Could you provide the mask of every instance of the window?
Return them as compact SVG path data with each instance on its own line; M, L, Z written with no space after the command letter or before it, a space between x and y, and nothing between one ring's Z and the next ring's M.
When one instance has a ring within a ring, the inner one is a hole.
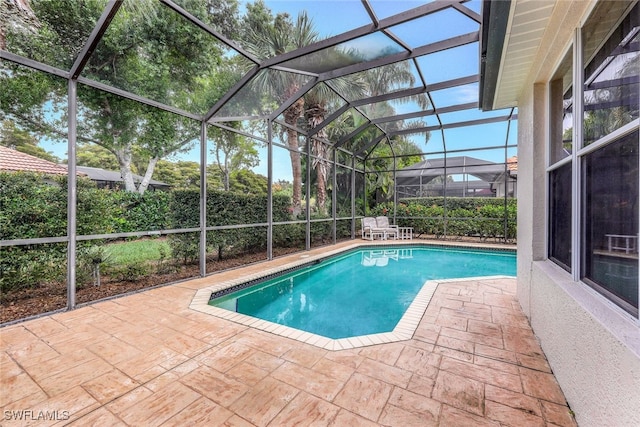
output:
M582 31L584 71L583 110L583 148L592 145L598 148L579 151L582 167L581 188L582 192L581 271L580 278L627 311L638 317L638 192L639 188L638 153L638 130L618 136L619 130L638 119L640 60L638 45L640 41L640 9L637 4L629 12L627 2L604 2L599 4Z
M549 258L626 311L638 318L639 273L638 241L640 211L638 202L640 182L639 159L640 37L640 8L637 2L601 1L597 5L575 41L582 64L576 64L570 52L566 54L549 84L550 116L548 162L549 201L548 244ZM581 82L573 81L574 69L582 70ZM579 200L579 215L572 215L572 204ZM578 254L579 266L571 262L573 253ZM579 230L578 236L572 235L572 230ZM581 132L574 132L575 125Z
M638 101L640 86L638 79L640 64L638 45L640 41L640 8L637 4L616 27L616 21L629 3L617 1L602 1L598 6L583 29L584 89L583 94L584 104L583 121L584 147L596 141L638 118Z
M639 182L638 155L638 131L623 137L584 157L583 162L583 244L584 250L582 255L583 273L583 280L633 314L638 315L638 186Z
M549 176L549 243L548 248L549 258L568 271L571 271L571 252L572 190L572 166L570 162L563 160L571 156L573 148L573 60L572 49L569 49L555 73L550 84L550 103L549 108L551 112L549 156L550 169Z
M571 237L572 217L571 213L572 197L572 170L571 163L566 163L559 167L553 170L549 174L550 192L550 198L549 202L550 208L549 237L549 258L568 271L571 271Z

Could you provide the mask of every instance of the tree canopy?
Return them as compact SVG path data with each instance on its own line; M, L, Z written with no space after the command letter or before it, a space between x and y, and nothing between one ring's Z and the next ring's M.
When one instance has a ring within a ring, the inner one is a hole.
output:
M242 55L234 55L229 47L159 2L148 0L117 3L118 11L80 71L80 76L97 83L79 80L77 94L77 164L120 170L126 190L143 193L152 178L179 183L180 188L198 184L189 161L171 168L166 162L177 154L190 150L199 142L201 122L175 112L171 108L198 115L204 114L238 81L251 65ZM294 214L301 209L303 167L300 155L300 139L295 127L311 129L322 123L341 101L336 99L336 90L348 98L375 96L413 84L414 77L405 61L373 70L331 80L296 100L292 98L308 80L308 76L277 70L265 70L257 74L241 102L250 106L246 113L264 114L265 110L289 101L290 105L282 114L287 127L282 127L292 164L291 188ZM103 12L104 1L69 2L58 0L32 1L32 10L23 11L4 29L0 41L7 50L64 70L70 70ZM209 0L201 2L186 2L183 7L207 25L239 44L257 59L265 59L319 41L319 36L313 22L305 12L293 17L285 13L274 14L261 0L246 4L246 12L240 16L238 1ZM18 132L25 130L36 139L44 137L62 142L67 140L67 83L64 79L4 60L0 80L4 90L0 93L1 119ZM222 189L233 190L232 175L243 176L259 162L255 140L210 125L209 138L213 143L209 158L217 168ZM330 146L363 122L359 111L349 111L345 117L322 129L311 141L312 176L317 212L326 213ZM332 64L349 63L365 55L356 49L333 47L316 53ZM395 107L387 101L360 107L362 112L371 116L395 114ZM412 144L408 138L398 136L390 142L401 151ZM400 100L428 107L428 99L423 96ZM354 140L373 136L376 130L372 127ZM382 148L376 156L385 155L383 145L370 148L369 155ZM242 132L242 122L226 124ZM175 175L179 171L191 177L180 181ZM126 90L134 96L123 97L116 90ZM149 105L155 102L170 106L163 109ZM134 173L144 177L138 184L133 178ZM99 86L103 83L115 89L106 91ZM150 102L139 102L138 97Z

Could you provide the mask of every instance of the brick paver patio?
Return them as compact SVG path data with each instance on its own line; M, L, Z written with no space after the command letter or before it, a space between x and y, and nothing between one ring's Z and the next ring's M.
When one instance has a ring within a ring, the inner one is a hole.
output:
M440 284L411 340L333 352L188 309L196 290L219 281L300 259L298 254L276 260L107 301L0 329L1 394L2 426L20 425L171 426L199 425L252 426L519 426L576 426L571 413L541 349L514 295L516 284L514 279L460 281Z

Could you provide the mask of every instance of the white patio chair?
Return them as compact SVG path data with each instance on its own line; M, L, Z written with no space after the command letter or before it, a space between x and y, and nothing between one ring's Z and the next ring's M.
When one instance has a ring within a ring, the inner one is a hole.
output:
M385 230L382 230L377 227L377 223L375 218L371 217L364 217L361 219L362 235L363 239L373 240L377 236L384 240L386 236Z
M394 240L398 238L399 234L398 225L390 225L388 217L384 216L379 216L375 218L378 229L384 230L386 236L393 236Z

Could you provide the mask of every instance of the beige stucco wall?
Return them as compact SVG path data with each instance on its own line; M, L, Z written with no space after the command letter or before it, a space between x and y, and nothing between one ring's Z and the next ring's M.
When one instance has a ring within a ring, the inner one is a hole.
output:
M555 375L580 426L602 426L623 427L640 426L640 360L638 336L638 326L624 313L618 310L594 291L582 284L574 282L566 272L554 264L546 261L532 263L530 289L531 325L540 341Z
M546 175L545 149L547 142L547 84L558 62L564 54L575 29L586 16L593 2L580 1L576 2L558 2L534 66L529 72L528 80L518 100L518 299L537 336L580 426L640 426L640 323L581 282L573 282L570 274L545 259L546 223Z

